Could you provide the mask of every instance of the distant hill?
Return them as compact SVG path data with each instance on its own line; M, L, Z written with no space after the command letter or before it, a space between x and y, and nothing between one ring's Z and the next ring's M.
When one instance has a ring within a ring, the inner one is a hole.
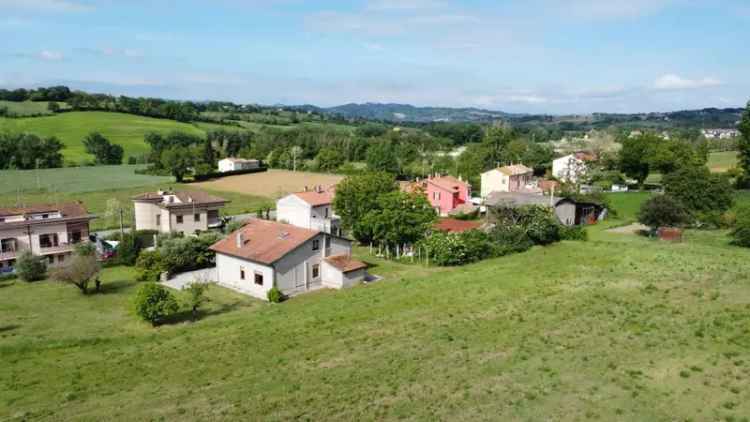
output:
M340 116L349 119L358 119L377 120L393 122L413 122L420 123L446 121L463 122L488 122L500 119L507 119L515 115L498 111L494 111L475 108L420 107L404 104L393 104L371 103L357 104L352 103L344 105L326 108L315 108L310 110L318 111ZM300 108L306 109L313 106L301 106Z
M517 114L474 108L421 107L405 104L364 103L360 104L351 103L339 106L324 108L311 105L297 106L296 109L338 116L347 119L356 119L411 123L448 122L490 122L498 120L506 120L519 124L560 125L578 129L589 128L600 128L612 125L624 127L648 127L668 129L673 127L716 128L734 127L744 111L742 108L709 108L697 110L686 110L670 112L621 114L609 113L596 113L584 115L549 115Z

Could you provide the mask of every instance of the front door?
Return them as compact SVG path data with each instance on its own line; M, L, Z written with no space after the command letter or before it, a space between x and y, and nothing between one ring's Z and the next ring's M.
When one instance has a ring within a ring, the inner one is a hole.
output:
M307 272L305 268L307 264L305 262L304 266L297 266L294 271L295 273L295 289L304 289L306 286L306 274Z

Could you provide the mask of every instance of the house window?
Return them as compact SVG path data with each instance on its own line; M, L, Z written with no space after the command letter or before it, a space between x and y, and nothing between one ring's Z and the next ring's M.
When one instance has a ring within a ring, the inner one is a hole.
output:
M326 219L329 218L329 210L326 206L325 211L325 217Z
M320 248L320 244L319 239L315 239L314 241L313 239L312 250L314 251L318 251Z
M0 223L4 223L5 222L5 218L0 217Z
M3 253L16 252L17 244L16 239L14 238L7 238L9 239L4 239L0 240L0 252Z
M40 247L44 248L48 248L55 247L59 246L59 241L57 233L53 233L51 234L45 234L39 235L39 239Z
M82 235L81 231L74 231L76 232L72 232L70 236L71 242L72 244L76 244L80 243L82 239Z
M65 260L65 255L61 255L63 254L59 255L58 256L58 263L63 263Z
M156 215L156 226L160 226L161 224L161 215Z
M325 245L326 249L330 248L331 246L331 240L330 236L326 236L325 239Z
M48 255L47 258L49 264L54 264L54 255Z
M42 219L47 219L49 218L49 214L43 214L42 217Z
M178 215L177 217L176 215L176 223L178 224L182 224L183 222L183 217L182 215Z
M240 278L241 280L245 280L246 276L245 275L245 269L244 267L240 267Z
M256 272L254 274L254 282L256 285L263 286L264 282L264 277L262 273Z
M195 213L194 216L194 222L199 222L201 221L201 217L200 213Z
M312 266L312 277L313 279L317 279L319 276L320 270L320 266L317 264Z

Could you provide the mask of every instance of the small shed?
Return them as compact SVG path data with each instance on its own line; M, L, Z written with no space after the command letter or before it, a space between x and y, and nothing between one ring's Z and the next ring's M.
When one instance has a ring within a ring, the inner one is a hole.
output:
M328 287L338 289L350 287L355 285L363 281L367 278L367 272L368 264L354 259L348 255L336 255L324 259L322 268L323 274L323 284Z

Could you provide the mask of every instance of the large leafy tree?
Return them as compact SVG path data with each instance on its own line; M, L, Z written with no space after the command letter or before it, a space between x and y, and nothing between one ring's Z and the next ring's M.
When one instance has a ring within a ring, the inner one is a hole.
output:
M162 152L161 157L161 164L163 168L168 170L175 178L178 183L182 182L185 175L187 175L194 163L194 155L189 148L172 147Z
M118 165L122 163L123 154L124 152L122 146L112 143L100 133L96 132L92 132L84 138L83 143L87 152L88 153L94 155L96 164L103 165Z
M318 168L323 171L333 171L337 169L342 165L343 165L346 159L343 152L341 150L333 148L325 148L321 149L317 156Z
M649 154L651 149L652 144L660 142L661 139L653 135L646 134L624 140L622 149L620 152L620 170L628 176L634 178L641 185L645 182L651 170Z
M336 212L341 218L344 228L351 231L353 236L358 240L363 242L371 240L368 230L359 231L364 228L358 224L370 210L380 207L378 202L380 195L396 191L397 186L393 175L386 173L369 173L367 174L350 176L344 179L337 187L333 206Z
M399 165L396 155L395 147L388 141L383 141L381 140L370 147L367 152L366 156L366 160L369 170L376 172L382 172L397 173Z
M394 191L380 196L377 201L377 208L370 209L356 225L360 226L359 233L368 231L372 240L387 247L394 247L398 245L413 244L422 239L436 218L436 214L425 196L421 194L411 194L398 191Z
M750 179L750 102L748 102L746 109L742 117L739 127L741 134L741 136L738 141L739 157L739 165L744 171L746 177Z
M656 195L643 203L638 214L638 221L647 226L656 229L663 227L678 227L688 222L689 215L682 203L668 195Z
M666 193L681 203L689 212L702 214L713 213L721 213L732 207L734 199L734 191L726 175L712 174L706 166L692 165L687 165L682 168L665 176L663 182Z

